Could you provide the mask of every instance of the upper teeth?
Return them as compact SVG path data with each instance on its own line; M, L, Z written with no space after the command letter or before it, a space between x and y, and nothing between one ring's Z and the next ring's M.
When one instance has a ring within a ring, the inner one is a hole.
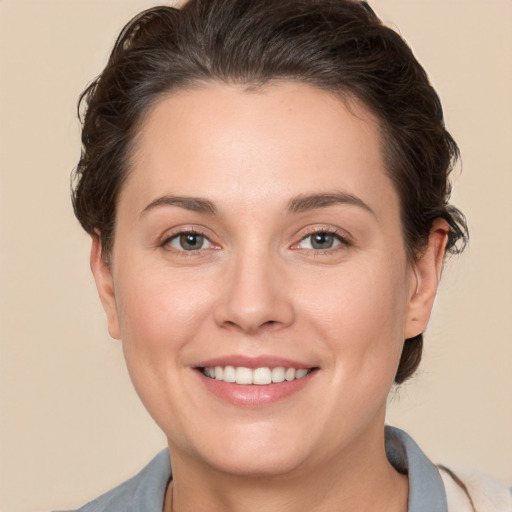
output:
M310 370L306 369L300 369L280 367L264 367L253 369L245 367L228 366L224 366L206 367L202 369L203 373L208 377L230 383L234 383L246 385L252 384L263 385L274 383L279 383L285 381L290 381L302 378L308 374Z

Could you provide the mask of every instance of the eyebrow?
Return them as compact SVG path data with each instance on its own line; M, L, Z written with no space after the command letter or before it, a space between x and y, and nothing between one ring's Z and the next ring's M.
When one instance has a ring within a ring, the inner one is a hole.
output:
M322 208L338 204L344 204L356 206L376 216L375 212L360 198L351 194L342 192L336 192L334 193L321 193L305 195L301 195L290 200L288 204L287 210L289 214L302 212L315 209Z
M156 208L164 206L175 206L183 208L187 210L212 215L217 215L217 210L213 202L206 199L196 197L174 196L167 195L158 198L149 203L141 212L140 216L144 215L149 211Z
M320 193L301 195L291 199L288 204L287 209L288 214L298 213L339 204L344 204L356 206L370 213L375 216L375 212L360 198L351 194L342 192L336 192L334 193ZM144 215L149 211L162 206L176 206L191 211L208 214L213 216L218 214L217 208L214 203L210 200L198 197L192 197L167 195L158 198L149 203L141 212L140 216Z

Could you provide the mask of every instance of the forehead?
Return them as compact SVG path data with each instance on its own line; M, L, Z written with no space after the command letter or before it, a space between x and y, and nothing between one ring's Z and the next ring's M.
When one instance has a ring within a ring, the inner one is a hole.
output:
M385 171L381 148L379 127L373 116L357 101L345 101L332 94L304 84L286 82L248 91L242 87L214 84L172 93L159 100L145 117L136 140L133 165L121 196L128 195L142 207L157 196L167 193L208 197L214 201L236 204L242 200L248 204L284 200L292 195L341 189L372 201L380 197L396 203L393 187Z

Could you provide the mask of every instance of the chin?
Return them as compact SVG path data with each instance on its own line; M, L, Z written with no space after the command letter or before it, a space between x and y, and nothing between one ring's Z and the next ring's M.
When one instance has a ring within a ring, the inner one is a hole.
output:
M200 463L204 463L218 472L244 477L273 477L287 474L293 472L298 468L308 459L307 448L300 436L291 434L289 429L280 428L273 424L257 425L242 425L235 429L227 427L220 436L211 436L212 432L207 436L202 437L201 442L196 444L195 449L188 450L189 454L192 450Z
M298 453L283 453L276 447L268 446L264 451L260 450L256 453L247 453L244 449L243 453L239 453L237 449L233 447L233 452L229 455L223 454L210 460L210 466L216 470L223 473L241 477L262 478L267 478L283 476L294 472L301 467L304 460Z

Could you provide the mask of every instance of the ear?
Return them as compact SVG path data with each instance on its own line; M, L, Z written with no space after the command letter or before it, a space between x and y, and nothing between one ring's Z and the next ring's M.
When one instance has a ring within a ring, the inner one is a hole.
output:
M100 298L107 317L108 328L110 336L116 339L120 339L120 332L114 286L112 274L110 266L104 261L101 243L99 237L93 236L90 258L90 264Z
M430 316L437 291L442 269L446 245L448 240L449 228L448 223L443 219L439 218L434 221L429 237L428 244L425 251L419 256L413 266L414 279L412 281L412 287L409 304L405 336L408 339L418 335L426 329Z

